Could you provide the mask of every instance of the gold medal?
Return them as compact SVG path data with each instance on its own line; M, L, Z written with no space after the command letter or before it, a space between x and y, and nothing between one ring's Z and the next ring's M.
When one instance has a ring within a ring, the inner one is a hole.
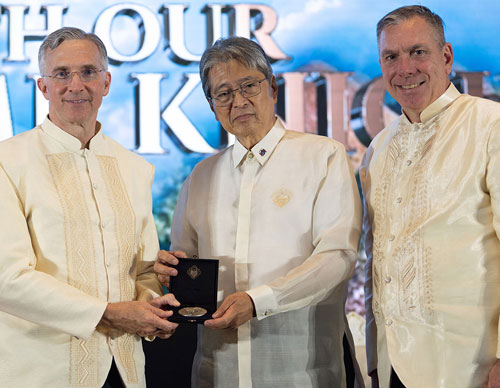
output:
M207 310L201 307L184 307L178 311L179 314L186 317L199 317L205 315L207 312Z

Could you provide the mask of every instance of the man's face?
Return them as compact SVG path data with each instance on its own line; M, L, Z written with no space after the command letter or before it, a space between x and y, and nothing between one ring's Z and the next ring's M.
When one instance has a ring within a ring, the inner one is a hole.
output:
M379 60L386 88L391 95L402 107L404 112L412 122L420 122L420 113L443 93L449 85L449 75L453 61L453 54L451 45L447 42L443 48L439 47L432 29L422 17L415 17L399 24L387 27L382 31L379 41Z
M277 88L274 76L271 81L266 80L261 83L261 91L258 95L247 98L243 97L239 91L235 91L232 103L227 106L221 107L211 102L211 108L214 113L216 118L221 124L224 129L237 137L242 144L247 147L252 146L263 138L275 123L274 106L277 100ZM253 81L259 81L264 79L265 75L259 71L248 68L236 60L232 60L226 63L220 63L212 67L209 73L210 90L212 97L222 90L230 90L237 89L242 82ZM250 138L257 139L251 145L243 140Z
M102 98L108 94L111 77L109 72L99 72L96 79L83 83L78 74L72 74L68 83L48 76L38 79L38 86L49 103L49 117L53 123L63 129L70 125L86 126L95 124ZM90 40L69 40L65 41L55 49L46 53L45 62L45 75L53 75L61 71L74 72L91 69L103 70L99 51L96 45Z

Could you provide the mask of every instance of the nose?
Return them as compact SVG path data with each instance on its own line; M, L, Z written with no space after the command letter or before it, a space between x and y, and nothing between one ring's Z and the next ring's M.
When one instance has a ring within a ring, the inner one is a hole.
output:
M413 60L410 56L409 56L404 55L399 58L398 67L398 73L403 76L410 76L416 73L416 67Z
M70 91L78 90L82 90L83 88L83 82L81 81L79 73L75 71L76 72L71 72L70 77L68 84L68 87Z
M232 105L233 107L237 107L246 106L248 103L248 98L244 97L239 89L233 91L233 98Z

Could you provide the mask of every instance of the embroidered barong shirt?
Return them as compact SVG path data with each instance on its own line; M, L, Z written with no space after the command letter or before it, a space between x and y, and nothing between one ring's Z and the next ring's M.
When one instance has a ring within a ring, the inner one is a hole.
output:
M220 260L218 301L237 291L247 292L255 303L256 317L236 329L212 330L199 325L198 347L194 361L192 386L197 387L239 388L345 387L342 340L347 327L345 313L346 283L352 274L356 262L361 223L361 207L357 188L344 147L332 139L286 130L278 119L274 126L263 139L249 151L237 141L233 146L199 163L183 185L174 215L172 230L172 248L184 250L190 255Z
M366 249L368 257L366 287L368 369L378 369L381 387L388 387L391 364L405 386L433 388L481 387L487 382L489 370L500 355L499 341L500 283L500 105L492 101L461 94L451 84L447 91L421 113L421 123L410 123L404 114L375 138L367 152L360 172L366 203L365 225L367 229Z
M125 149L99 131L90 142L89 149L81 149L81 142L46 119L42 125L0 143L0 356L0 387L33 388L101 387L106 379L113 356L127 388L145 387L144 362L141 339L133 335L96 329L108 302L147 300L159 294L161 289L152 269L158 249L158 241L152 214L151 186L154 172L152 166L139 156Z

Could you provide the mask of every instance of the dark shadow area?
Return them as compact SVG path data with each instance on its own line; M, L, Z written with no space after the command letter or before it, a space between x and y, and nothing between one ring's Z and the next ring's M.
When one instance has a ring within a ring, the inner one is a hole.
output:
M181 324L171 338L165 340L157 339L151 342L143 340L143 346L146 358L146 380L148 388L191 388L191 368L194 355L196 348L196 324Z

